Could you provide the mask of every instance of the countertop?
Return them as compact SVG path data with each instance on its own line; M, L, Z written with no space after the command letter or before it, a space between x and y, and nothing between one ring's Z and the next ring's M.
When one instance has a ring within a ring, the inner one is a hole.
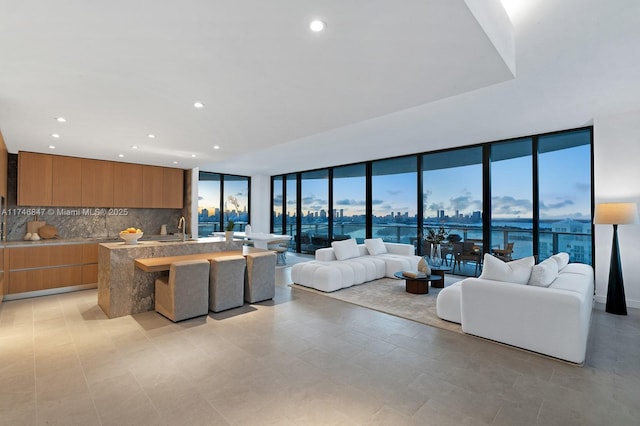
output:
M104 243L108 244L113 247L124 246L124 241L117 236L110 237L86 237L64 238L43 239L36 241L26 241L22 240L4 241L4 247L31 247L43 245L56 245L79 244ZM142 239L137 242L141 245L152 245L183 244L181 236L173 235L144 235ZM186 243L211 242L224 241L224 238L202 238L195 240L187 239ZM129 247L135 247L135 245L126 245Z

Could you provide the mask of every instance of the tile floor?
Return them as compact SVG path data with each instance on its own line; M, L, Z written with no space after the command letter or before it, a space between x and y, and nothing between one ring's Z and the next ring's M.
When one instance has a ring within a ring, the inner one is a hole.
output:
M96 290L0 303L0 425L346 425L639 425L640 417L640 311L632 309L626 318L605 314L600 304L594 310L587 364L581 368L469 336L441 330L288 287L290 268L278 269L277 297L272 301L174 324L154 312L108 320L96 304Z

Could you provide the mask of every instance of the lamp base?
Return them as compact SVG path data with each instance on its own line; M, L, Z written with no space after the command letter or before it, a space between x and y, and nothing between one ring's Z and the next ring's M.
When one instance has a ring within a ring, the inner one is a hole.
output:
M609 276L608 288L606 304L606 312L618 315L627 315L626 299L624 289L622 271L620 258L617 231L617 225L614 224L613 240Z

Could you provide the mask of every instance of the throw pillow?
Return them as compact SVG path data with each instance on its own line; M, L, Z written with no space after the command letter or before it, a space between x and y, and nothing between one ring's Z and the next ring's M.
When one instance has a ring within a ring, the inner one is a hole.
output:
M364 243L366 248L370 255L377 255L387 253L387 249L382 239L380 237L375 239L365 239Z
M418 271L419 271L426 274L427 275L431 275L431 271L430 267L426 261L424 257L422 257L418 263L417 267Z
M360 255L356 240L352 238L345 240L332 242L332 247L337 260L344 260L357 257Z
M568 253L564 252L560 252L550 257L553 259L557 262L558 266L558 270L562 270L569 262L570 258Z
M539 264L534 266L531 272L531 276L529 280L529 285L536 286L545 287L549 287L558 275L558 264L556 260L552 258L548 258Z
M535 258L532 256L507 262L505 262L498 258L489 254L484 254L483 270L479 278L504 282L509 282L526 285L529 281L532 268L535 263Z

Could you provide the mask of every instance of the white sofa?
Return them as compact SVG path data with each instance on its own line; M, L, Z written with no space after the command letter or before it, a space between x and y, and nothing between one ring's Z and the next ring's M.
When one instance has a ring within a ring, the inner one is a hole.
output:
M409 244L393 243L384 242L380 239L367 239L364 244L357 244L355 239L332 242L332 247L319 249L315 253L315 260L293 265L291 275L294 283L326 292L330 292L385 277L393 278L396 271L415 270L421 257L415 255L415 247Z
M534 266L535 260L531 257L506 263L489 255L485 255L483 272L479 278L467 278L442 290L437 297L437 313L440 318L461 324L463 332L579 364L584 364L593 301L594 283L593 267L585 264L569 263L569 254L559 253Z

